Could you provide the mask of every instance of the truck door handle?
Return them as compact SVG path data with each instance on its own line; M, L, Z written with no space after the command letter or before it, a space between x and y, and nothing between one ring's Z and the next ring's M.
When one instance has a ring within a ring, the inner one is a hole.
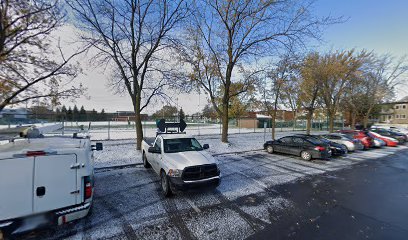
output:
M43 185L42 187L37 187L36 191L36 195L40 197L45 195L46 191L46 189Z

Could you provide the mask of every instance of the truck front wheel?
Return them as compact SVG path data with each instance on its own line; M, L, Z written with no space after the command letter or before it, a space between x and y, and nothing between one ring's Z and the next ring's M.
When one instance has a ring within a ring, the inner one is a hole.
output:
M151 166L147 159L145 152L143 152L143 157L142 155L143 160L143 164L145 168L150 168Z
M169 179L168 178L165 172L163 171L162 170L160 175L161 177L161 185L164 196L167 197L171 196L172 194L170 187Z

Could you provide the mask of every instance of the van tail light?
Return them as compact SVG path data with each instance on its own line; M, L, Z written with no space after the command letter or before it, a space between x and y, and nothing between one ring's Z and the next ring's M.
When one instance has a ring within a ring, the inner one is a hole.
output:
M88 176L84 178L84 198L85 200L88 199L92 197L92 185L91 180L89 176Z
M325 151L325 147L320 146L316 146L314 149L321 152L321 151Z

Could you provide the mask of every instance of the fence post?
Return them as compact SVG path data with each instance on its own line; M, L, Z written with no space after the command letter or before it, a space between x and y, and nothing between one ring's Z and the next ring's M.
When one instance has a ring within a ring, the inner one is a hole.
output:
M64 119L62 119L62 136L64 136L65 124Z
M264 125L264 142L266 142L266 131L267 123L265 120Z
M110 140L110 119L108 122L108 140Z

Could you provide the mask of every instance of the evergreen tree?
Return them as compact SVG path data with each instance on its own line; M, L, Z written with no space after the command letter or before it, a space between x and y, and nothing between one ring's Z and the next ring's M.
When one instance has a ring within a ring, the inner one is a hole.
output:
M67 110L65 105L63 105L61 109L61 116L62 114L61 118L67 120Z
M106 114L104 109L102 109L100 115L100 119L98 120L105 121L106 121Z
M74 105L73 112L73 119L74 121L78 121L79 119L79 111L76 105Z
M179 118L180 120L184 120L185 118L185 114L182 108L180 108L179 114Z
M67 118L68 121L72 121L73 119L73 112L71 108L72 107L69 107L66 114Z
M91 112L89 120L94 121L98 120L98 112L94 109L92 109L92 112Z
M84 110L84 106L81 106L79 113L79 117L80 121L87 121L87 113L85 109Z

